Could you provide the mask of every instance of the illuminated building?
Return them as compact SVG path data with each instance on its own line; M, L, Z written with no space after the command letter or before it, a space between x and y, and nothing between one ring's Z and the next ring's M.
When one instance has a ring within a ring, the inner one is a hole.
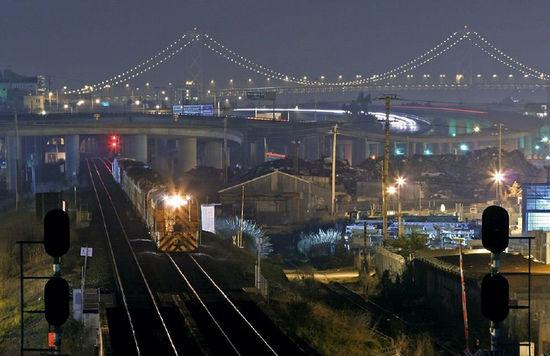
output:
M550 184L525 184L523 187L523 210L523 230L524 232L537 230L550 231Z

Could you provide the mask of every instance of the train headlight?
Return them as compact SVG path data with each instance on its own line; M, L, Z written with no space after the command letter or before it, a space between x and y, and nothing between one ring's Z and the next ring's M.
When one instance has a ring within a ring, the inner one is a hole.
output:
M188 204L188 200L183 198L182 196L175 194L171 195L164 196L164 200L166 204L170 207L175 209Z

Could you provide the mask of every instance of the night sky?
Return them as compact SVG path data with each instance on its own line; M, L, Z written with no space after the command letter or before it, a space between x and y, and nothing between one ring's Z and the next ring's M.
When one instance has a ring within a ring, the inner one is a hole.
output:
M550 1L546 0L329 0L234 0L228 1L192 0L2 0L0 7L0 68L10 67L21 74L44 74L52 76L54 85L70 84L74 85L100 80L110 74L124 70L157 51L180 35L196 26L201 30L210 33L242 54L281 71L310 76L343 74L349 76L380 71L398 64L421 53L451 33L467 25L483 34L499 47L528 64L550 72ZM246 78L250 75L217 59L203 49L205 79ZM167 66L143 77L138 82L148 80L157 83L184 79L185 55L170 61ZM460 67L462 52L458 51L447 67L450 71ZM489 63L479 62L481 68Z

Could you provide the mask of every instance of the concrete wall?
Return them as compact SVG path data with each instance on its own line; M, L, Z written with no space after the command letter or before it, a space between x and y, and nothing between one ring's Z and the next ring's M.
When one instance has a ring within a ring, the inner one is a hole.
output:
M424 290L428 300L432 300L442 308L441 313L458 316L462 313L460 271L458 267L432 257L416 258L413 262L413 272L416 285ZM550 275L533 275L532 280L531 295L532 331L533 341L535 342L537 355L550 351L550 301L548 297L550 289ZM489 337L488 322L481 314L480 308L481 302L481 278L477 279L466 278L466 285L468 314L471 325L482 325L482 329L476 331L482 333L483 337ZM503 337L508 342L526 341L527 315L525 310L517 310L511 309L508 317L503 323ZM525 276L506 276L510 284L510 301L519 305L527 305L527 282Z
M398 276L401 277L404 272L406 267L406 263L405 258L382 247L379 247L374 255L374 263L376 272L380 277L386 271L388 271L390 275L391 280L395 281Z

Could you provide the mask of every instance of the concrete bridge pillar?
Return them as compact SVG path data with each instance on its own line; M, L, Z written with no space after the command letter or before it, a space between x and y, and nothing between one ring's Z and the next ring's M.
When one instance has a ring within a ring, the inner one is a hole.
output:
M359 165L368 158L370 154L369 145L369 144L366 138L357 138L353 140L352 155L353 164L355 165Z
M132 139L132 146L135 158L140 161L143 162L148 163L148 148L147 135L135 135Z
M19 167L21 167L22 162L22 145L21 138L18 139L14 136L8 136L5 138L6 146L7 182L7 190L10 192L15 192L17 187L18 173L21 174ZM21 180L21 177L18 178Z
M431 144L427 143L422 143L421 150L422 148L422 154L426 154L426 153L434 155L434 150Z
M211 167L219 169L223 169L223 145L221 141L215 140L205 142L207 143L204 145L203 160L202 165L207 167Z
M147 135L126 135L123 140L123 154L129 158L133 158L144 163L148 163L148 154L147 139Z
M249 156L248 161L250 166L253 166L257 164L258 158L257 160L258 152L258 148L256 142L249 142L248 145L248 150Z
M353 142L347 141L346 141L343 146L344 150L344 158L349 164L351 166L355 163L353 160Z
M65 145L65 176L68 181L73 182L77 182L78 173L79 169L80 155L80 139L79 135L69 135L64 137Z
M151 153L150 163L153 168L157 171L167 175L172 176L174 172L175 149L170 147L175 146L175 140L171 140L164 138L155 138L154 141L154 146L152 152L150 146L148 149ZM173 141L171 146L169 141Z
M338 143L338 141L337 140L336 149L336 153L337 161L341 161L345 159L345 145L342 143Z
M183 137L178 140L179 145L178 158L178 169L179 173L184 173L196 168L197 166L197 139L194 137Z
M373 143L371 143L369 144L370 150L370 154L376 156L374 157L379 157L384 154L383 153L381 150L381 144L377 142Z
M525 136L525 144L524 153L529 154L533 154L534 148L533 140L532 136L528 135L529 136Z
M407 145L407 156L410 157L411 157L417 154L416 149L416 144L414 143L409 142Z
M406 154L407 152L405 151L409 148L408 147L405 143L405 150L402 149L403 144L399 142L395 141L392 146L390 143L390 156L398 155L398 153L402 154Z
M264 142L259 141L249 142L249 155L250 153L249 159L250 165L254 166L262 163L265 162L265 153L266 155Z
M158 172L163 172L162 168L162 161L164 154L163 150L162 139L156 138L155 138L151 140L151 144L153 144L148 148L151 152L151 167Z
M306 138L303 138L299 140L300 144L298 146L297 152L298 158L302 159L303 160L307 160L307 143Z
M311 161L315 161L319 159L320 157L320 143L318 138L316 137L305 137L303 145L305 146L306 152L306 160Z

